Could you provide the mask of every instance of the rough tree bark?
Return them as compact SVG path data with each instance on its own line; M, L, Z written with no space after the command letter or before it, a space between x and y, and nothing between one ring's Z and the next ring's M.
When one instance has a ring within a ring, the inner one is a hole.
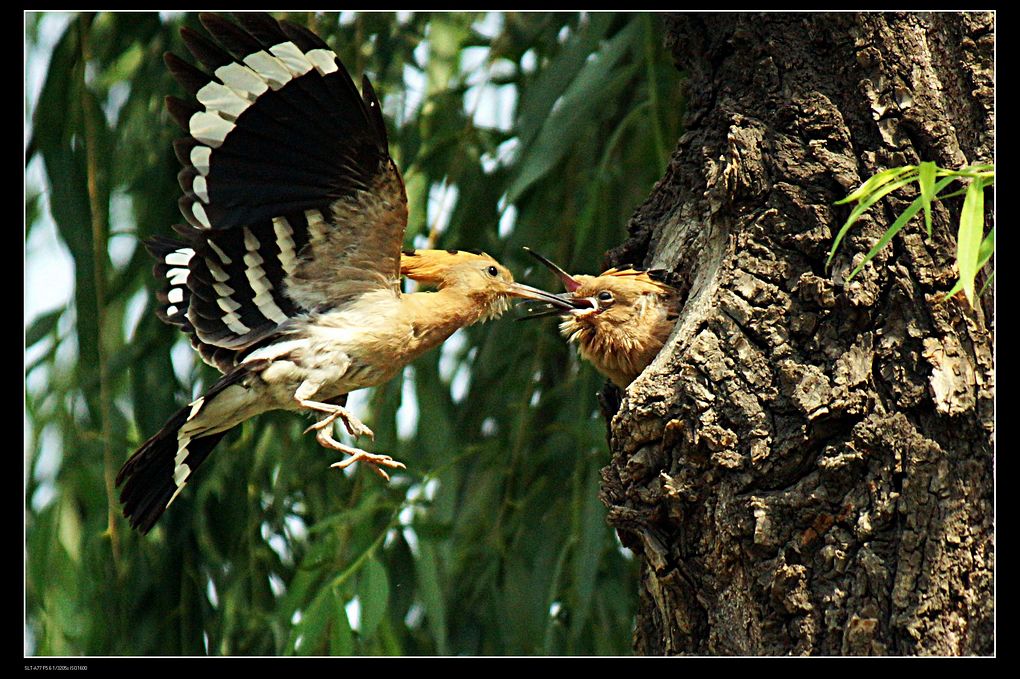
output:
M641 598L634 643L640 654L988 654L993 652L993 366L991 305L973 311L960 299L942 300L954 281L955 232L962 198L937 204L931 241L915 222L848 285L849 271L916 194L902 192L872 208L826 271L825 256L849 209L833 204L880 169L931 160L946 168L993 160L992 14L877 14L697 14L666 19L666 43L688 78L689 106L686 128L663 179L632 219L629 240L608 255L608 264L633 261L672 269L689 283L688 300L669 342L649 368L629 387L610 426L611 464L603 470L603 499L622 540L642 558Z

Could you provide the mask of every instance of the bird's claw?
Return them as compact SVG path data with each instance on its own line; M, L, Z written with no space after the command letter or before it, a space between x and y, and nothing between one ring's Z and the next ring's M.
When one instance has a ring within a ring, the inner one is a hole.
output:
M407 468L404 464L387 455L369 453L363 450L342 444L334 439L326 428L318 428L316 439L323 447L339 451L352 457L335 463L331 467L342 469L358 461L362 461L368 464L373 471L388 481L390 477L385 471L381 469L380 465L396 469L402 469Z
M335 463L330 466L333 468L343 469L356 462L364 462L368 464L372 470L388 481L390 477L380 466L384 466L395 469L403 469L407 466L387 455L378 455L359 450L349 458Z

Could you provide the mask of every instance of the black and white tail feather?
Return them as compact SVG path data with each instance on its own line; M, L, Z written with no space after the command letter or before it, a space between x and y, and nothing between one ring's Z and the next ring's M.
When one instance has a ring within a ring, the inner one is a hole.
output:
M225 374L203 396L179 411L125 463L117 478L125 515L133 526L147 533L228 429L257 413L280 405L260 406L260 374L268 361L250 356L255 350L290 339L299 324L318 310L343 303L345 289L338 279L364 276L399 281L399 252L404 224L389 218L367 238L339 219L341 205L377 201L406 209L402 179L388 154L386 133L378 99L366 77L360 93L337 56L319 37L304 28L260 13L237 14L236 24L218 16L203 14L199 18L213 40L185 27L181 32L186 46L209 73L168 52L164 57L170 72L195 100L167 97L168 111L189 134L173 145L183 167L178 177L183 193L179 204L187 224L173 226L181 240L156 235L145 244L157 261L153 271L163 287L157 292L159 318L183 331L204 360ZM342 266L344 253L359 262L381 258L357 252L363 241L376 248L394 241L382 259L383 276L362 266Z

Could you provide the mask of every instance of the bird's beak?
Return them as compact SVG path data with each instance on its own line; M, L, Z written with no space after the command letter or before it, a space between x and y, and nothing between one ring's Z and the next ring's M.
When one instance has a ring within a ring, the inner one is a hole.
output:
M564 316L573 315L578 317L585 316L598 311L598 306L594 298L575 298L572 293L563 293L558 295L553 295L551 300L545 298L539 300L547 303L542 307L529 309L527 313L515 320L526 320L554 315Z
M580 282L578 281L557 265L545 257L527 247L523 247L524 250L534 257L540 262L559 276L567 292L574 293L580 286Z
M573 301L564 295L557 295L526 285L514 282L508 285L508 291L511 295L529 300L543 302L552 305L556 308L566 310L575 308Z

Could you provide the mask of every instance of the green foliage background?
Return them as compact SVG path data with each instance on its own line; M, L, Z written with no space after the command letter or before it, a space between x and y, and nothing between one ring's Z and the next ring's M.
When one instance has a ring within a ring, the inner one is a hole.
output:
M181 24L200 28L194 15L106 13L71 16L52 53L39 98L26 100L26 245L36 229L52 229L73 265L74 292L66 307L26 310L25 424L26 655L360 654L628 654L636 595L636 565L606 525L597 492L608 449L595 395L603 380L564 346L552 321L515 323L511 317L466 329L388 384L354 399L377 440L359 442L409 464L389 485L364 468L341 474L328 468L334 458L302 432L309 420L286 412L265 415L234 430L147 538L132 532L120 516L111 479L128 454L215 376L153 312L152 262L139 241L180 221L173 140L182 135L163 109L165 94L183 94L162 66L163 51L187 55L178 35ZM646 14L292 14L286 17L312 27L335 48L356 79L366 71L383 98L392 152L405 174L412 209L406 244L484 249L508 265L522 281L552 288L555 281L521 252L526 244L579 272L596 272L605 250L623 240L627 219L661 175L680 127L679 77L661 44L660 20ZM498 93L506 126L484 121L480 92ZM44 14L26 14L26 45L35 48Z

